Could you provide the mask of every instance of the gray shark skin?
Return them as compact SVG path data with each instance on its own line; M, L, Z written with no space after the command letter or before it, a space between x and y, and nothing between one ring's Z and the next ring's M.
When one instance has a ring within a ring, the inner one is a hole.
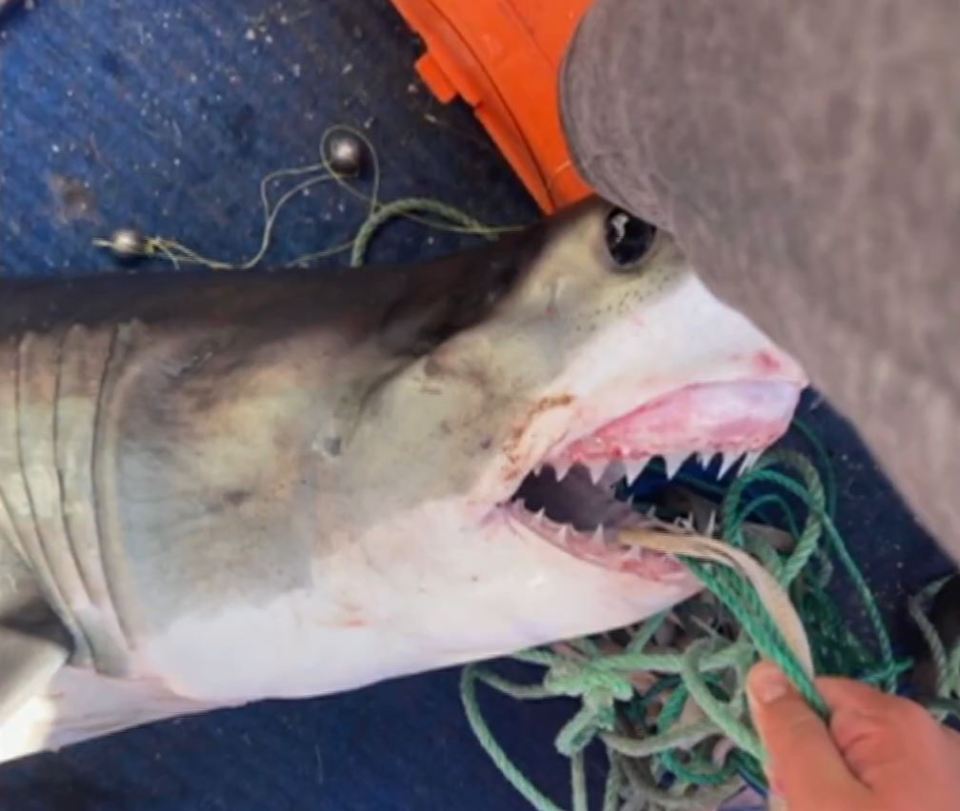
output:
M764 449L785 430L806 380L801 369L745 318L710 294L663 231L629 264L617 265L608 248L609 206L594 201L484 249L426 265L315 273L302 270L207 274L123 274L45 282L0 282L0 759L56 747L164 717L268 698L318 695L629 624L688 597L698 585L672 558L618 547L615 532L634 518L612 498L609 485L660 455L671 469L692 453L723 454L726 462Z

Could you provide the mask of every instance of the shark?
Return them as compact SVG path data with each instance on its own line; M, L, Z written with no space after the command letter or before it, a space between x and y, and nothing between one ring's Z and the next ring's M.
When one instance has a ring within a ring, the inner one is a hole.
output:
M691 459L721 476L744 469L785 432L807 380L802 367L749 320L713 295L669 235L595 198L488 246L428 263L347 270L81 274L50 280L0 279L0 759L8 760L169 717L264 699L316 696L629 625L688 598L701 586L674 556L618 543L618 533L638 520L635 511L614 496L617 483L636 481L656 465L670 476Z

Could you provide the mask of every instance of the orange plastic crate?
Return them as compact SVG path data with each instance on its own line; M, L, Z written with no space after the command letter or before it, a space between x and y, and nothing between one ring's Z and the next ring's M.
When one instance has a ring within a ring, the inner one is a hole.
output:
M574 168L560 122L558 79L563 56L577 25L592 0L393 0L395 6L425 42L426 51L417 63L418 73L440 102L447 104L459 96L468 103L542 210L549 213L589 196L592 192Z

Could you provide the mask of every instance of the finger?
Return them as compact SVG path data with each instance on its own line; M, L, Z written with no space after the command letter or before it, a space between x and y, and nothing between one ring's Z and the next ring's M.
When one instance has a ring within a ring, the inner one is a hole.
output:
M849 770L826 725L806 703L776 666L762 661L752 669L748 678L747 687L753 721L769 755L767 767L775 791L785 796L791 811L824 810L854 807L867 792Z
M897 696L888 694L874 687L851 679L839 677L818 677L815 684L831 710L842 708L848 710L857 710L867 714L895 711L897 705L906 700Z
M876 791L896 786L942 757L944 751L955 752L951 739L926 710L916 703L847 679L819 679L817 684L831 709L830 731L849 768L861 783Z

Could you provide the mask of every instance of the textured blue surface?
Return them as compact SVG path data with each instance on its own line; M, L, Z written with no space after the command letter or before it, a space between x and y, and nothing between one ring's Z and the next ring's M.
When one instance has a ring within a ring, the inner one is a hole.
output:
M110 257L91 248L91 239L123 224L174 237L207 255L238 259L256 251L261 227L257 185L264 174L278 168L316 162L321 134L330 124L350 124L369 133L384 163L384 196L428 195L469 208L476 216L500 223L528 221L537 212L466 108L439 106L415 79L412 64L419 47L386 1L185 2L76 0L62 4L39 3L35 10L11 14L0 32L0 206L5 223L0 233L0 269L7 273L51 273L111 267ZM324 186L290 206L278 227L276 263L333 244L354 233L363 209L350 195L334 195ZM414 226L399 226L376 244L372 259L408 259L456 249L469 238L432 235Z
M438 107L414 80L411 65L419 48L387 3L380 0L203 1L85 0L57 3L39 0L36 9L9 14L0 33L0 271L10 274L49 274L112 268L110 259L89 246L91 238L126 224L177 238L209 254L235 259L252 253L260 234L255 185L268 170L314 161L320 135L329 124L347 123L367 129L383 156L386 196L423 194L456 203L489 222L518 222L534 217L534 208L466 109ZM501 780L471 737L459 705L456 673L445 671L319 700L269 703L151 726L0 768L0 809L22 811L296 811L524 809L524 805ZM834 453L842 489L841 524L893 624L896 639L907 649L915 636L902 611L904 596L947 566L873 467L851 430L825 406L808 401L809 419ZM567 772L548 744L569 707L560 702L528 707L491 701L491 721L538 782L559 800L566 796ZM324 191L298 202L280 224L276 262L322 247L351 234L362 213L350 199L331 197ZM375 243L374 259L405 260L456 250L470 238L431 235L413 226L399 226ZM859 607L850 602L849 617L859 620Z

